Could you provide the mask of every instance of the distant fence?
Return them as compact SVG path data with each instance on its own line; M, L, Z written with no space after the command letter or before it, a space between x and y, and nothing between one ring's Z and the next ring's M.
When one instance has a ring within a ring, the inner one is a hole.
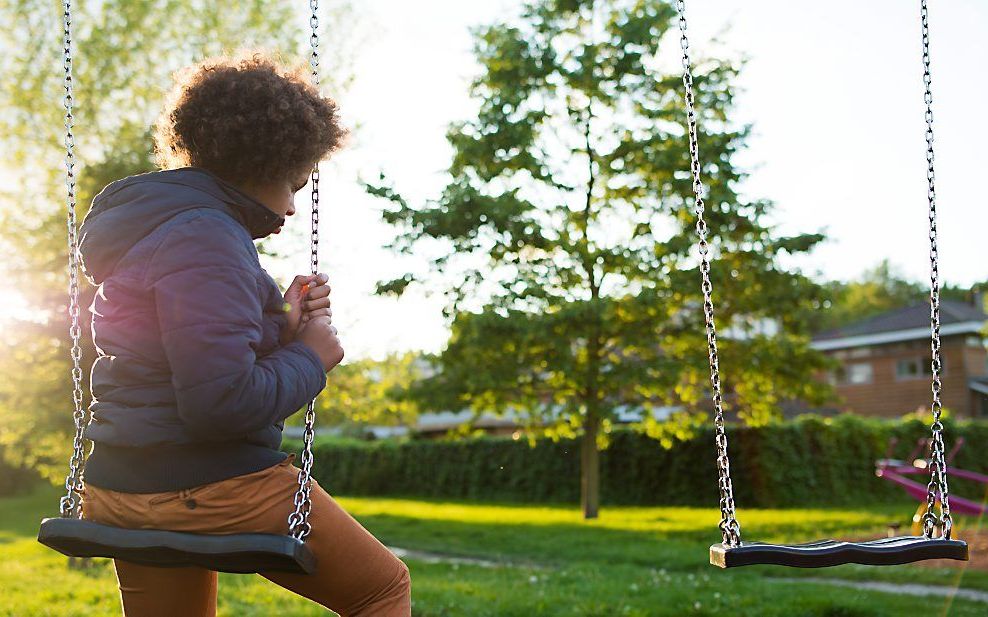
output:
M443 498L540 503L562 503L579 501L579 441L540 441L536 447L508 438L484 438L461 441L431 441L347 443L316 443L314 476L334 494ZM847 415L826 419L812 415L759 428L729 427L730 454L737 501L744 506L767 507L794 505L844 505L859 502L873 503L904 498L903 490L874 476L874 461L884 456L890 437L900 440L895 455L903 458L929 429L918 421L892 422ZM601 454L601 494L603 503L631 505L676 505L715 506L718 498L712 428L666 449L653 439L624 429L613 433L611 446ZM954 462L956 466L988 473L988 422L951 422L948 426L948 450L960 435L967 440ZM951 493L982 499L985 487L952 479Z

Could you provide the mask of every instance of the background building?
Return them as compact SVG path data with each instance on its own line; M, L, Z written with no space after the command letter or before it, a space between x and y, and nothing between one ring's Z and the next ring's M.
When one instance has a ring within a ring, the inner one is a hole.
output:
M931 399L931 364L929 303L920 303L888 312L819 334L814 338L813 347L838 360L842 365L827 376L841 398L839 409L867 415L894 417L929 406ZM979 307L958 301L942 300L941 308L942 403L958 417L988 417L988 357L985 334L988 317Z

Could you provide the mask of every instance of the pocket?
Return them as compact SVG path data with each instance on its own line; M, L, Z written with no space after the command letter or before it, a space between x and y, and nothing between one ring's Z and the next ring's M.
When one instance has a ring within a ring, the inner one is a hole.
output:
M236 486L244 476L236 476L228 479L194 487L185 491L185 499L193 498L194 499L202 499L213 495L217 493L235 493L237 490Z
M185 489L144 495L147 499L147 506L166 516L174 509L182 512L204 508L209 511L235 506L239 507L248 502L256 493L259 487L265 484L272 475L286 473L292 476L298 472L291 466L296 456L290 453L285 459L276 465L259 471Z
M178 491L170 491L146 495L148 506L154 507L163 505L173 501L177 501L183 498L184 490Z
M190 488L147 495L148 499L148 506L153 507L166 507L177 504L180 504L187 507L190 500L196 502L209 496L229 485L231 479L200 485Z

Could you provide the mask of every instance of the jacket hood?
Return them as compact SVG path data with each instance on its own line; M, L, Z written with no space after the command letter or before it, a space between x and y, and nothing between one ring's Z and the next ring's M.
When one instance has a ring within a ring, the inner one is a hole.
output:
M184 167L132 175L108 184L93 200L92 206L81 224L79 245L83 271L91 284L98 285L107 278L121 258L136 244L164 222L186 210L207 207L223 211L243 225L255 240L270 234L286 220L232 184L205 169L197 167Z

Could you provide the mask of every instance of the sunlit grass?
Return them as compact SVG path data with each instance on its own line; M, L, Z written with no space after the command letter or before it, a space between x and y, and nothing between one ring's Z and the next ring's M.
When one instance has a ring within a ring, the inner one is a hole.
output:
M728 575L712 569L708 562L708 546L720 540L716 526L720 511L710 508L658 507L604 507L598 520L583 521L576 506L489 505L442 501L345 497L338 501L385 542L407 548L464 556L475 556L505 563L558 566L574 563L617 563L698 573L713 573L731 578L753 572L760 576L780 577L811 576L935 584L988 590L988 573L965 570L961 564L935 568L916 566L881 568L851 565L818 570L796 570L765 566L736 571ZM906 500L902 504L849 508L799 509L746 509L739 512L746 539L775 542L802 542L830 538L855 539L886 536L888 523L907 523L913 507ZM957 525L961 531L975 522L961 518Z
M599 520L584 522L575 506L538 506L341 497L338 501L386 544L440 553L486 557L502 564L495 567L423 562L407 558L413 581L413 614L417 617L462 616L721 615L779 616L798 615L879 617L927 613L942 615L949 603L941 598L918 598L783 580L802 575L803 571L767 567L720 571L706 564L708 544L716 540L717 511L711 508L604 507ZM34 542L38 518L56 509L58 491L46 488L28 496L0 500L0 616L119 615L115 578L109 560L96 560L91 570L67 570L65 559ZM887 521L908 516L908 507L896 506L859 508L780 510L745 510L742 521L751 537L802 540L824 535L859 536L866 532L879 532ZM325 615L320 609L256 576L221 575L219 615ZM965 574L957 568L843 568L809 571L809 575L988 588L985 573ZM985 605L959 600L951 605L949 615L984 615Z
M661 535L676 534L704 535L716 539L720 511L712 508L668 507L603 507L598 519L584 520L577 506L539 506L474 504L453 502L347 497L338 499L352 514L364 516L390 515L403 518L436 521L468 521L472 523L498 526L524 525L533 527L567 525L583 528L615 529ZM764 539L799 541L803 537L814 539L814 530L837 531L847 529L883 529L888 522L909 516L907 512L897 510L895 506L883 507L870 506L865 509L766 509L746 510L741 513L746 529Z

